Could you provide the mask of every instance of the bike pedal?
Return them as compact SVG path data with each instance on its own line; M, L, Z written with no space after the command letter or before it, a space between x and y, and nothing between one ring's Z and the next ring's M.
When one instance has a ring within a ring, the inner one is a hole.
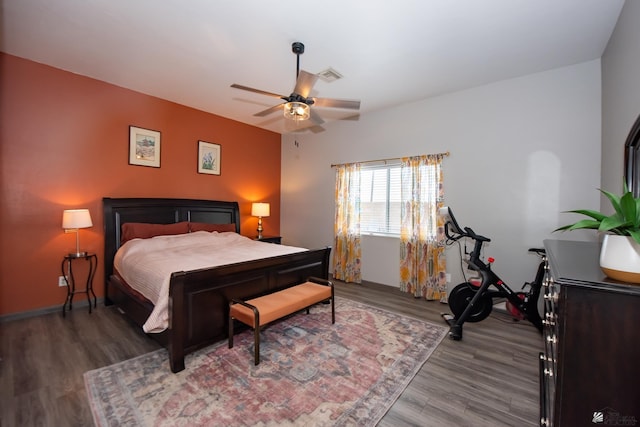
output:
M441 317L444 319L447 324L452 325L454 320L455 320L455 316L451 314L447 313L440 313Z

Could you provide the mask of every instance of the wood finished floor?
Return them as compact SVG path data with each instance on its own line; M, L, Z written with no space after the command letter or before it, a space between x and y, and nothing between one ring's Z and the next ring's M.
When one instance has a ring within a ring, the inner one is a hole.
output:
M86 306L75 308L65 319L58 313L0 323L0 427L23 426L92 426L93 422L84 387L83 373L155 350L159 345L136 329L115 308L100 306L90 315ZM465 325L463 341L455 341L445 338L379 424L386 427L415 426L533 426L538 424L538 354L542 346L541 335L528 323L514 323L504 315L495 313L482 322ZM417 318L443 324L440 313L449 309L446 305L413 298L392 287L371 284L359 285L337 283L336 298L345 297Z

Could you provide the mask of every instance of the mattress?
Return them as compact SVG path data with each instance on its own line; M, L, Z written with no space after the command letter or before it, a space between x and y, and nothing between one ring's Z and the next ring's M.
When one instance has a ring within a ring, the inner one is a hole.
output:
M232 232L211 232L199 231L193 233L165 236L158 236L146 239L133 239L123 244L116 253L114 260L114 268L117 274L124 279L126 283L154 304L154 309L142 327L146 333L158 333L167 329L169 319L168 308L170 276L173 272L195 270L306 251L308 249L256 241Z

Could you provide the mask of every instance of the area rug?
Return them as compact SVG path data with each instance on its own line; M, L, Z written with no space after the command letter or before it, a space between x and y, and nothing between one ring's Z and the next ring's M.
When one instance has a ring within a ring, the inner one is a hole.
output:
M389 409L447 333L446 327L407 317L346 299L336 299L336 324L331 324L330 305L322 304L312 307L309 316L303 312L266 326L261 333L261 363L254 366L252 331L247 330L235 336L233 350L224 341L191 354L185 358L186 369L176 374L170 372L167 351L163 349L110 366L84 373L84 379L95 423L99 426L318 426L375 425Z

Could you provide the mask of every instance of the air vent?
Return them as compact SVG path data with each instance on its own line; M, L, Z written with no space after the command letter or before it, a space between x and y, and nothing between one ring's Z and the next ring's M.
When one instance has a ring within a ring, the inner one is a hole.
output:
M329 68L325 70L318 73L317 72L318 77L324 81L329 83L337 80L342 78L343 76L335 70L331 68Z

